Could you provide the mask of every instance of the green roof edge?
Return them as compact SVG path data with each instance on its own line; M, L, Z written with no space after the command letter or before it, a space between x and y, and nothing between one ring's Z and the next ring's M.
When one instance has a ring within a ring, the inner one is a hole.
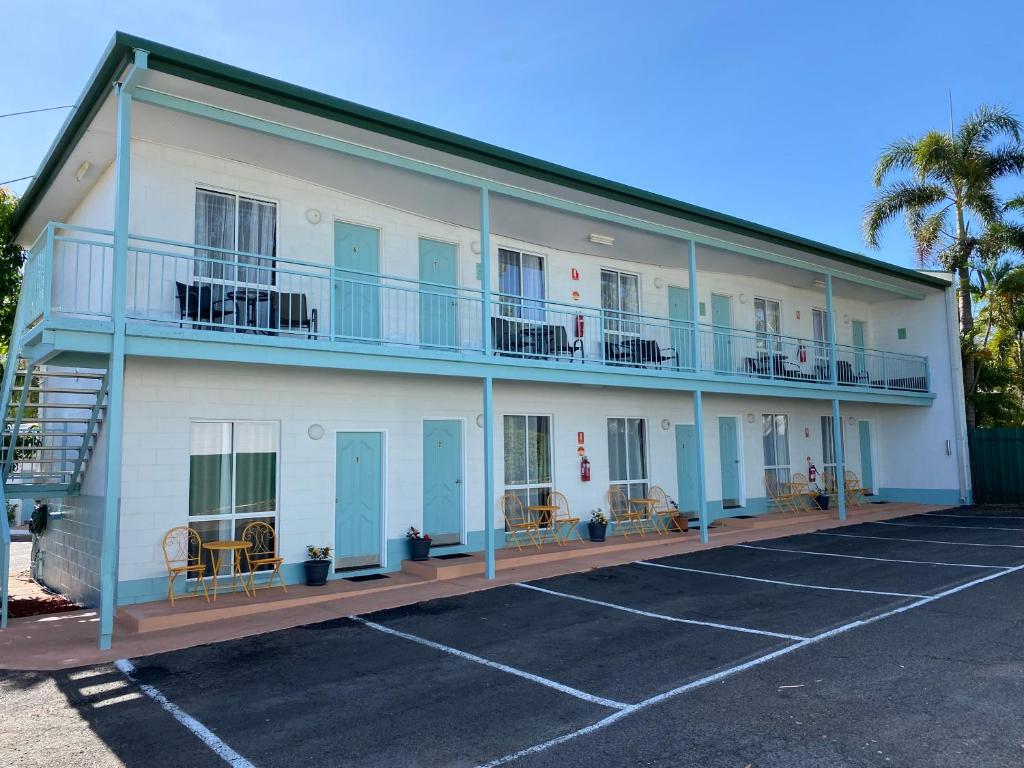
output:
M838 261L931 286L946 288L949 283L913 270L786 232L536 158L507 149L243 69L156 42L117 31L77 103L20 202L11 225L16 234L51 183L102 102L103 95L114 84L136 48L149 51L148 68L390 136L634 206L810 252Z

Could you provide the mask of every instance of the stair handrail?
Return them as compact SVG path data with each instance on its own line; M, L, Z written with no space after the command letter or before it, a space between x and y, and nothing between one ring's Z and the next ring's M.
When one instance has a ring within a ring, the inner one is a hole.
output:
M82 440L70 479L68 491L75 491L80 485L80 474L86 458L90 454L92 449L90 445L93 439L93 432L98 422L107 394L109 371L105 370L99 386L96 391L96 399L91 411L90 420L82 436Z

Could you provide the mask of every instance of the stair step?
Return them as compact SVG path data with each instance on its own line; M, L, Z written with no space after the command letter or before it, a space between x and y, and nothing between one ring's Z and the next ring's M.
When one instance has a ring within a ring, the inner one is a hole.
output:
M72 410L90 410L95 407L95 403L68 403L46 402L34 403L26 402L25 409L34 408L62 408ZM10 403L7 408L16 410L20 407L20 403Z
M94 395L102 391L99 387L95 388L47 387L30 387L29 392L64 394L75 394Z
M106 374L97 372L50 371L33 370L32 376L44 378L48 377L65 378L90 379L100 380L104 378ZM14 375L25 379L25 371L20 371Z

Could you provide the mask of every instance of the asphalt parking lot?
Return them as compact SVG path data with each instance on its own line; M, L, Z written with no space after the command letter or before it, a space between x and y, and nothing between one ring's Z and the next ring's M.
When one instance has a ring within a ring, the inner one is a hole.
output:
M640 562L522 584L208 646L60 673L0 673L0 739L11 765L282 766L316 764L354 766L751 766L1021 766L1024 751L1024 510L953 510Z

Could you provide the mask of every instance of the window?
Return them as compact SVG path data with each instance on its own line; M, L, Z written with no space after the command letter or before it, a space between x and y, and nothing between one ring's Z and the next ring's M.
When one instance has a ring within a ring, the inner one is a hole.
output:
M822 454L823 458L822 467L823 478L828 486L827 490L833 490L832 481L835 477L836 465L835 447L833 431L833 420L831 415L821 416L822 444ZM839 420L841 444L845 456L845 430L841 419Z
M195 275L235 283L273 284L274 280L274 258L276 254L276 204L233 194L196 189L195 243L210 249L196 249Z
M814 308L812 312L812 327L814 339L815 371L820 379L825 380L830 379L829 364L829 345L828 314L825 310Z
M601 295L604 330L606 335L621 336L638 336L641 330L636 320L640 310L639 299L639 279L638 275L603 269L601 273Z
M545 503L553 486L551 459L550 416L506 415L504 419L504 459L506 491L517 495L525 507Z
M499 248L499 289L501 296L501 304L500 311L502 316L542 322L544 318L545 287L544 282L544 257Z
M777 350L779 346L779 336L781 332L781 306L779 301L770 299L755 298L754 302L755 324L755 329L757 333L757 347L759 351L767 351L769 335L772 338L772 343Z
M642 418L609 418L607 422L609 467L609 479L612 486L620 486L627 499L646 498L649 480L647 472L646 449L646 420Z
M790 482L790 458L788 438L788 416L784 414L762 414L763 434L763 447L764 465L766 477L773 477L779 487L783 487Z
M272 422L203 422L191 424L189 494L189 525L197 531L204 542L221 540L240 539L245 526L256 520L267 522L277 530L278 425ZM225 562L221 573L230 573L230 563ZM211 568L208 553L203 551L204 562Z

